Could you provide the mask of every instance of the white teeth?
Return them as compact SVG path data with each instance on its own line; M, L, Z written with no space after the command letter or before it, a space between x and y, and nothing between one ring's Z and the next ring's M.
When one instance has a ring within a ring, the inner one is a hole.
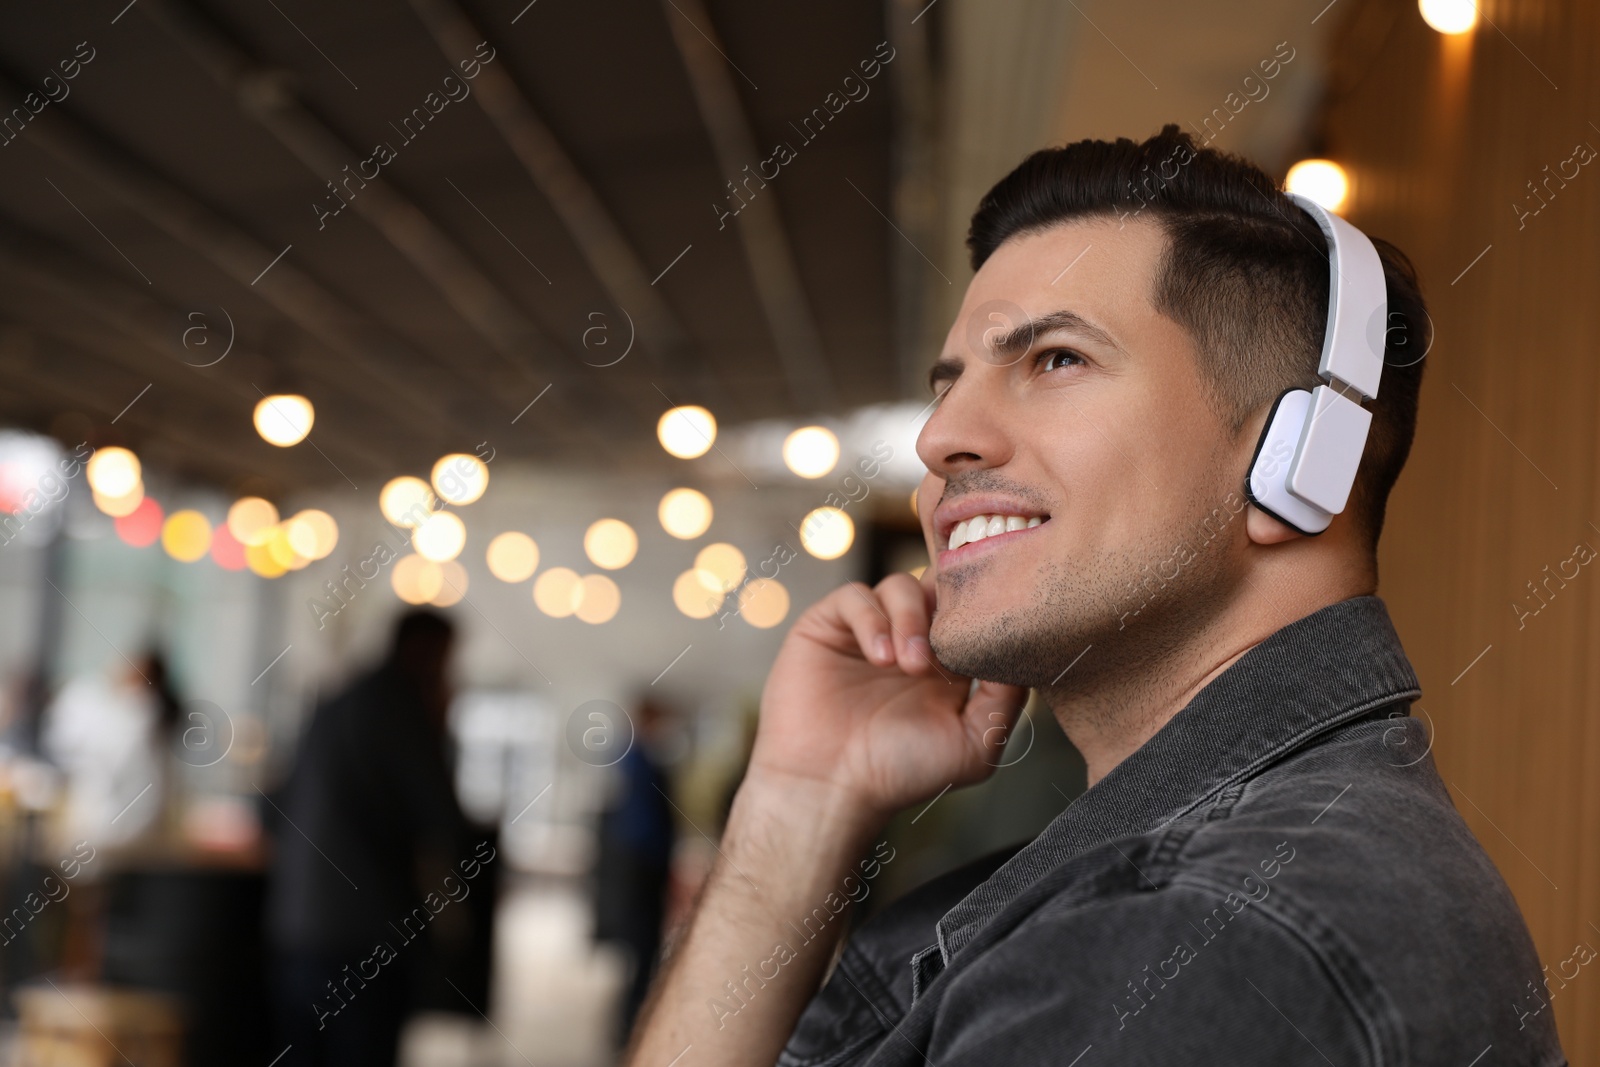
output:
M964 544L974 542L1002 533L1038 526L1044 521L1042 517L1025 518L1021 516L995 514L978 516L957 523L952 530L947 548L952 550Z

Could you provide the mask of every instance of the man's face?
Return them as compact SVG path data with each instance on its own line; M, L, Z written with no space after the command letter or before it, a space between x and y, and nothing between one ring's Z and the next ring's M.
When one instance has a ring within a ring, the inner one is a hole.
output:
M1048 686L1092 643L1101 662L1126 658L1132 645L1158 643L1194 627L1225 604L1238 578L1244 518L1242 484L1252 445L1248 434L1233 440L1206 400L1193 343L1184 329L1152 308L1150 293L1166 240L1154 222L1097 219L1071 222L1004 242L974 277L932 376L936 390L947 389L918 437L918 454L929 469L918 493L919 511L937 580L937 604L930 635L932 649L946 666L974 677L1029 686ZM981 513L1042 522L949 549L957 522ZM998 348L1007 334L1016 346Z

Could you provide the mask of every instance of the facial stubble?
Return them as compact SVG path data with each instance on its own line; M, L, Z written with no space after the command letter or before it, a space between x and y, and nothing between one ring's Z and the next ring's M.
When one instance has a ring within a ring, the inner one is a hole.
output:
M942 665L969 677L1027 687L1076 686L1064 676L1069 669L1084 686L1109 670L1121 674L1158 662L1181 647L1225 605L1238 581L1229 564L1229 544L1238 534L1234 519L1209 539L1199 533L1217 510L1217 501L1198 495L1188 499L1181 515L1145 540L1101 551L1093 557L1057 553L1044 558L1032 574L1008 581L1011 607L992 614L969 604L973 590L1002 579L992 573L1011 564L1002 553L1039 551L1019 544L940 576L940 607L933 616L929 644ZM1177 559L1179 545L1188 545L1193 554L1172 573L1161 565Z

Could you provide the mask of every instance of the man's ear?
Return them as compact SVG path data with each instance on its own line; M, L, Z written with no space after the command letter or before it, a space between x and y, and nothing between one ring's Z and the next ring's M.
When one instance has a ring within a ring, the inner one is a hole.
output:
M1247 517L1246 530L1251 541L1260 545L1269 545L1281 543L1292 539L1301 538L1305 535L1263 511L1253 503L1247 505Z

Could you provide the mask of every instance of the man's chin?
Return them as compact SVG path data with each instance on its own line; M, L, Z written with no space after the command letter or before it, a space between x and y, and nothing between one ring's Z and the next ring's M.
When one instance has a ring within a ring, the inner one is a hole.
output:
M1035 677L1039 670L1040 658L1029 651L1013 632L1004 627L999 618L972 620L966 617L953 619L936 614L930 632L929 641L936 660L946 669L971 678L1012 685L1031 686L1039 684Z

